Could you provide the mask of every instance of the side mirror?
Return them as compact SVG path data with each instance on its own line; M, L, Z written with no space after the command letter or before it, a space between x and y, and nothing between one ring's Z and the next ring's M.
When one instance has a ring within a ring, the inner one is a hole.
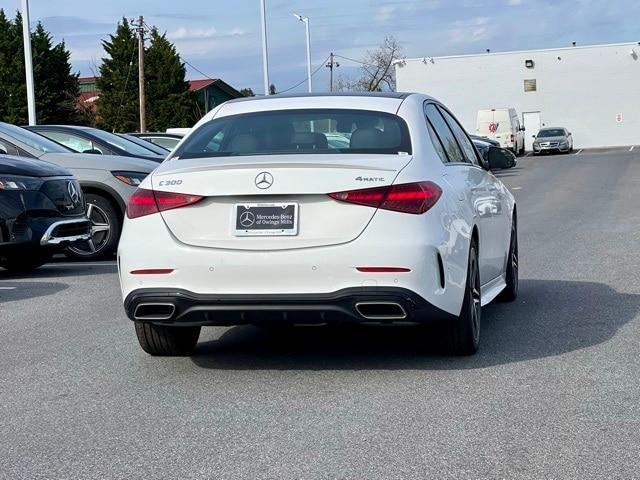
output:
M83 151L82 152L82 153L91 154L96 154L101 155L102 153L100 150L96 149L88 149Z
M504 149L499 147L491 146L488 153L488 161L490 170L497 169L505 169L513 167L516 163L515 156L510 150Z
M521 128L520 126L520 131L525 132L526 130L526 129L523 125Z

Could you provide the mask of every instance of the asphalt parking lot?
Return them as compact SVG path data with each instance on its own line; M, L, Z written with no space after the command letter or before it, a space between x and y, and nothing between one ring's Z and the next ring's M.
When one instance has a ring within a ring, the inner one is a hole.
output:
M640 148L582 154L521 158L517 167L498 174L516 195L519 210L521 290L518 302L484 308L481 352L470 358L444 357L430 347L429 328L299 328L275 333L251 327L205 329L193 358L153 358L143 353L122 310L115 262L80 264L62 262L46 266L29 276L12 277L0 271L0 321L3 343L0 353L0 479L88 478L246 478L638 478L640 463L640 207Z

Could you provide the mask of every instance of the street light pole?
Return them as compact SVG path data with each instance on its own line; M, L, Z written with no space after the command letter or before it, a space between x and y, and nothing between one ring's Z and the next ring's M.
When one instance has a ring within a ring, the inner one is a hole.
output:
M34 88L33 67L30 30L29 9L28 0L22 0L22 20L25 64L26 82L27 95L28 113L28 125L36 125L35 91Z
M310 94L312 91L312 72L311 58L310 35L310 22L308 17L304 17L295 13L294 15L297 19L305 24L306 36L307 62L307 70L308 90Z
M267 36L266 13L266 0L260 0L260 7L262 30L262 48L263 66L264 88L264 95L270 95L270 89L268 65L267 46Z

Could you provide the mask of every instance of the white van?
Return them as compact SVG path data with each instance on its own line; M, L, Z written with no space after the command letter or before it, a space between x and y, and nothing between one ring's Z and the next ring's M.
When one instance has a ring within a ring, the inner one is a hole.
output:
M513 108L497 108L495 109L489 109L479 110L477 116L477 126L476 131L479 136L486 137L498 141L502 147L512 150L517 155L525 152L525 141L524 130L521 126L516 110Z

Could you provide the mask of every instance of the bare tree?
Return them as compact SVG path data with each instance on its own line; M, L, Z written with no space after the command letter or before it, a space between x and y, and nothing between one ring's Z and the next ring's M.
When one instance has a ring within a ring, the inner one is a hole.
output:
M337 90L345 91L349 90L364 91L392 91L396 89L396 84L394 64L399 60L403 59L403 54L402 47L398 40L392 36L387 36L382 44L374 50L369 50L361 62L362 64L360 77L354 81L341 77L338 80Z

